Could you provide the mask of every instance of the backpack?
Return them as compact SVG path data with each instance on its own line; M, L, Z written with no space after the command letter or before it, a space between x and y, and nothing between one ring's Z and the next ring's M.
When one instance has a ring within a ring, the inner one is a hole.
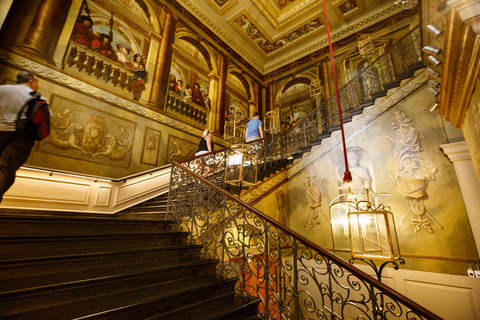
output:
M22 132L34 140L42 140L49 136L50 132L50 113L47 100L42 99L40 93L34 91L32 98L29 99L21 109L18 114L16 122L16 131Z

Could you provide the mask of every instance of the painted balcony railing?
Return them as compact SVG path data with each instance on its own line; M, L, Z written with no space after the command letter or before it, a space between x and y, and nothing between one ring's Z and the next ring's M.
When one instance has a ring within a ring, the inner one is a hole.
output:
M66 69L90 78L92 82L106 84L113 90L122 95L127 95L131 98L133 98L132 88L133 80L135 75L130 69L99 54L92 50L86 49L82 46L72 41L71 40L69 51L67 55L65 66ZM143 90L143 86L139 90Z
M245 203L211 182L215 174L203 178L179 163L173 162L170 185L168 218L176 223L176 229L190 232L189 243L202 245L202 258L210 260L218 260L217 273L222 276L238 278L237 295L258 297L260 301L258 312L258 319L329 319L333 320L362 319L442 319L411 300L361 271L335 255L282 225L268 216ZM225 156L224 150L210 155L212 162L208 164L213 167L216 156Z
M168 92L166 107L167 105L167 112L182 116L194 121L204 126L207 122L207 117L209 110L194 103L190 101L185 101L184 98L177 94L172 92Z
M421 29L417 26L401 39L386 52L380 56L362 70L358 76L343 86L339 91L342 116L347 121L354 115L360 113L363 107L372 104L375 98L385 95L386 90L398 86L401 80L411 76L413 70L423 66L423 57L421 49ZM283 152L289 155L301 152L301 149L314 145L320 141L322 137L339 128L340 123L336 95L333 95L294 127L290 129L285 133L277 135L273 142L276 150L278 145L285 144Z

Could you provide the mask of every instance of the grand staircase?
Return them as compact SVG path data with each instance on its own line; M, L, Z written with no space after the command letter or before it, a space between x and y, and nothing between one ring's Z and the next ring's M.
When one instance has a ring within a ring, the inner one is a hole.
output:
M235 297L235 278L226 278L216 275L217 260L205 260L200 257L200 247L187 244L187 233L168 231L170 221L88 217L13 215L3 212L0 217L0 319L42 320L73 319L246 319L256 316L258 300Z

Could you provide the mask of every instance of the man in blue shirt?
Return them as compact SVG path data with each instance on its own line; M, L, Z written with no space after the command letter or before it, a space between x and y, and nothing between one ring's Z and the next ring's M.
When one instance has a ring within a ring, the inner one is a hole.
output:
M248 142L263 138L263 133L262 122L259 118L260 116L258 112L257 112L253 114L253 119L249 121L246 127L245 138L245 142Z

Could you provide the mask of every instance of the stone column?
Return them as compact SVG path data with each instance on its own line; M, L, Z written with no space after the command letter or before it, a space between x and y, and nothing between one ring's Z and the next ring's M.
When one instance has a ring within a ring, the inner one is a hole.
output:
M480 252L480 186L466 142L463 141L454 143L440 145L444 152L448 157L451 162L453 162L466 208L467 214L469 218L472 231L476 244L477 252Z
M52 57L56 46L65 23L73 0L42 0L35 15L24 40L20 47L24 50L39 57L44 60L53 61Z
M219 135L223 135L225 118L226 90L227 71L227 67L228 63L226 55L222 52L220 57L219 78L218 90L217 99L217 110L215 120L215 134Z
M208 120L207 125L210 131L216 132L215 131L215 127L216 115L219 109L218 96L219 81L219 77L217 73L212 72L208 75L210 80L209 87L209 96L211 104L211 109L208 116Z
M265 96L265 112L273 111L272 91L272 85L270 82L269 84L265 84L264 88Z
M251 99L249 100L248 101L248 108L249 114L248 112L249 118L250 119L252 119L255 112L259 112L257 110L257 102L255 100Z
M324 88L324 99L326 100L330 98L331 96L330 90L330 86L329 79L330 79L328 69L328 65L326 61L324 61L323 63L322 61L320 68L321 68L321 72L319 72L320 79Z
M148 106L153 109L161 110L161 111L165 110L165 104L168 84L173 54L172 46L175 39L176 20L178 19L172 13L167 11L166 13L161 42L158 52L157 59L152 79L152 86Z

